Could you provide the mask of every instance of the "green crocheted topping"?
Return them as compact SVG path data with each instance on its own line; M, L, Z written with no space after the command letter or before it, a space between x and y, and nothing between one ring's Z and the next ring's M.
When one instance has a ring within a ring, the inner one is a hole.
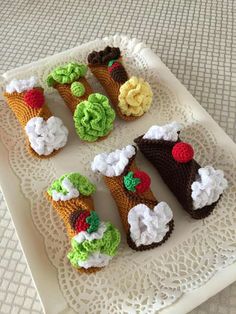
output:
M70 173L62 176L58 179L54 181L47 191L50 196L52 195L52 191L54 190L65 195L69 192L63 188L62 185L62 181L66 178L70 180L70 181L73 185L82 195L87 196L88 196L95 192L96 188L95 185L90 182L86 177L81 175L78 173Z
M86 230L89 234L90 233L97 231L100 223L100 221L99 217L95 211L91 211L89 216L86 218L86 222L90 225L88 229Z
M132 171L130 171L125 177L124 175L123 181L124 179L124 184L127 190L134 192L136 192L136 185L137 185L142 181L138 178L134 178L133 175L134 175Z
M87 101L83 101L78 104L76 109L74 113L74 120L76 131L80 138L85 141L93 142L102 137L107 135L113 128L113 124L115 117L115 112L109 104L109 101L107 97L98 93L94 93L89 96Z
M71 85L71 92L74 96L79 97L83 96L85 92L85 88L83 84L79 82L73 82Z
M110 60L108 63L108 67L112 66L113 64L113 63L117 62L117 59L113 59L114 60Z
M78 63L72 62L65 65L55 68L49 75L46 80L48 86L53 86L56 82L58 83L65 84L69 84L73 82L81 77L85 76L85 75L87 71L87 65Z
M111 256L115 256L120 242L120 233L110 222L106 223L106 230L103 235L104 236L100 239L96 239L91 241L87 240L79 244L76 240L72 238L71 243L72 248L71 250L67 255L68 258L73 266L78 268L78 261L86 261L89 257L90 254L95 252L98 251L104 254Z

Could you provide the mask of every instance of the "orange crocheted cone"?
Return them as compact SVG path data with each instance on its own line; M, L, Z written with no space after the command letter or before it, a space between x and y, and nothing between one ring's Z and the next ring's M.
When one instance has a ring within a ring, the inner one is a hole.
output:
M71 91L71 84L67 84L55 83L53 86L59 93L72 113L74 113L75 110L78 104L83 101L87 99L90 94L93 93L93 90L91 86L88 82L86 78L82 77L78 79L75 81L84 85L85 91L84 95L79 97L74 96Z
M27 105L24 99L24 97L26 93L26 91L20 93L14 92L10 94L10 93L5 92L4 95L7 101L7 103L13 112L23 128L24 128L27 123L31 118L36 117L43 117L46 121L49 117L53 116L52 115L47 105L45 104L40 108L33 108ZM33 89L37 89L43 92L43 88L37 87Z
M46 104L44 103L42 107L40 108L33 108L26 104L25 99L24 99L27 92L28 91L24 91L20 93L16 92L10 93L5 92L4 95L5 98L9 107L10 107L17 119L20 123L23 129L24 129L26 125L29 120L35 117L41 117L45 120L46 120L52 116L52 114L50 110ZM26 137L28 149L28 150L31 155L40 159L43 159L51 157L58 153L61 150L55 150L49 155L40 155L38 154L32 149L27 136ZM36 87L31 90L37 89L43 93L44 89L40 87Z
M130 247L135 250L140 251L151 249L156 247L160 245L166 241L169 237L174 228L174 224L173 219L169 222L169 230L166 234L162 241L153 243L148 245L143 245L137 246L131 238L130 233L130 226L128 220L128 215L131 209L137 205L142 204L146 205L150 209L152 209L159 203L149 187L144 193L134 192L127 190L124 184L124 177L130 172L136 173L135 172L139 171L135 163L135 155L130 158L129 162L123 171L121 175L115 176L103 176L104 181L116 203L121 219L123 226L127 236L127 242Z
M72 198L71 200L63 201L54 201L52 197L47 193L46 192L46 197L56 211L59 216L63 221L66 228L67 234L69 238L70 239L71 239L76 235L76 231L71 227L70 220L70 215L77 210L80 209L88 211L94 210L94 205L93 200L91 196L80 196L76 198ZM98 271L102 269L98 267L91 267L87 269L83 268L81 268L75 269L79 272L84 273L93 273Z

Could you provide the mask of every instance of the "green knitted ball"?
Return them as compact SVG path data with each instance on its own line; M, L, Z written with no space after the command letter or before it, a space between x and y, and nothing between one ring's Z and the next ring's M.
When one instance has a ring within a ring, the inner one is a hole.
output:
M74 96L79 97L83 96L85 93L85 88L83 84L79 82L73 82L71 85L71 91Z

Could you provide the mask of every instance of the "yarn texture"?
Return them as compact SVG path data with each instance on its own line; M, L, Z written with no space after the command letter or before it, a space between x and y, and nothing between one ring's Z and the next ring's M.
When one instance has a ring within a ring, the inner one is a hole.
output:
M56 67L49 75L47 78L47 82L48 86L52 86L56 83L65 84L69 84L80 78L85 76L87 71L87 66L84 64L72 62L69 63L64 65Z
M141 116L148 111L150 107L152 102L153 94L150 85L141 78L133 76L126 82L120 87L120 91L118 99L120 100L118 105L122 113L127 116L133 115L134 116Z
M29 77L31 78L19 80L15 79L13 79L10 83L6 85L6 92L10 94L11 94L14 92L21 93L21 92L29 90L36 86L37 86L37 78L34 76Z
M181 142L175 144L172 150L172 155L174 159L178 162L182 163L186 163L192 160L194 155L194 151L191 145L187 143Z
M25 131L28 137L31 146L34 151L39 155L49 155L55 150L62 148L66 144L68 135L68 130L63 124L63 122L59 118L52 116L46 121L41 117L34 117L28 121L25 127Z
M24 100L29 107L39 109L37 108L41 108L44 104L45 100L43 92L39 89L29 89L24 95Z
M71 183L73 187L78 193L75 197L77 197L78 197L80 193L85 196L88 196L92 194L96 191L96 188L94 184L92 184L88 178L78 173L70 173L62 176L58 179L53 182L50 187L47 191L50 196L53 196L54 191L55 191L60 194L65 196L69 194L68 188L69 187L64 184L66 178L70 183ZM66 199L69 200L75 196ZM62 200L66 200L64 199L59 199Z
M74 120L76 131L80 138L85 141L92 142L96 141L100 138L106 136L110 133L113 128L113 123L115 119L115 113L109 104L109 101L107 97L102 95L98 93L94 93L89 96L87 101L81 102L76 108L74 115Z
M73 82L71 85L71 91L74 96L79 97L83 96L85 93L85 88L83 84L79 82Z

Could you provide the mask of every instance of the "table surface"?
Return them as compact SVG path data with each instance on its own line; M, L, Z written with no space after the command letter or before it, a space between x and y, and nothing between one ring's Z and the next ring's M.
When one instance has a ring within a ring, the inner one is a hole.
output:
M182 0L145 0L139 1L99 0L83 1L69 0L59 1L39 0L35 1L23 0L0 1L0 73L13 68L73 47L90 40L120 33L135 37L147 43L160 57L176 76L228 134L235 140L236 136L236 44L233 35L233 23L235 16L234 0L200 0L196 1ZM42 313L41 305L30 275L6 205L0 191L0 313ZM191 314L236 314L236 282L191 312Z

